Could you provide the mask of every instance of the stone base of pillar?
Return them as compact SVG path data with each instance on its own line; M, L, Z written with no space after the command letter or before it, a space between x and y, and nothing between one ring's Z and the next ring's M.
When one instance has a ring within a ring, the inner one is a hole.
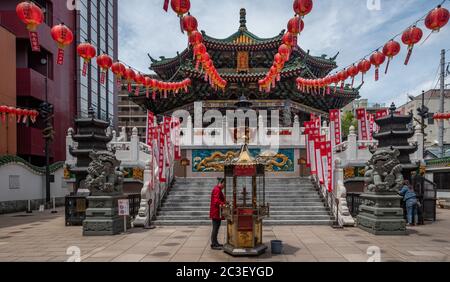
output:
M124 232L124 218L118 215L118 200L127 198L123 196L92 196L87 198L89 203L89 207L86 211L86 218L83 222L83 236L97 236L116 235ZM126 220L127 229L131 227L129 216Z
M403 211L401 204L402 199L399 195L393 194L388 194L366 193L361 196L364 202L364 204L360 206L360 212L357 218L358 227L370 233L377 235L407 235L406 224L403 215Z

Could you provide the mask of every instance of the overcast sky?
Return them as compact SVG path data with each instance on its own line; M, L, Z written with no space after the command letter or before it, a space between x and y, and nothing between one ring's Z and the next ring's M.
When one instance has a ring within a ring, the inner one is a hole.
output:
M315 0L313 12L305 17L305 29L298 41L303 50L310 50L311 54L319 56L325 54L332 56L339 52L338 65L344 67L358 60L382 45L439 4L443 0L380 0L382 9L368 9L367 3L378 0ZM162 10L163 0L119 0L119 56L121 60L142 72L148 73L150 61L147 55L149 52L155 59L160 56L173 57L177 52L185 49L187 45L187 36L180 33L179 20L170 8L168 14ZM436 86L441 49L450 49L450 23L440 33L434 34L422 45L416 47L408 67L403 65L407 50L402 44L402 53L392 62L388 75L384 76L384 67L379 82L374 82L374 75L372 71L361 91L361 96L373 102L402 104L406 102L406 94L419 95L422 89L427 90ZM239 8L247 8L247 28L259 37L272 37L279 34L293 15L292 0L191 0L191 13L199 20L199 29L216 38L225 38L237 31L239 24ZM424 38L429 35L429 31L424 29L425 33ZM446 59L450 62L450 51ZM448 10L450 3L444 4ZM423 21L419 24L423 28Z

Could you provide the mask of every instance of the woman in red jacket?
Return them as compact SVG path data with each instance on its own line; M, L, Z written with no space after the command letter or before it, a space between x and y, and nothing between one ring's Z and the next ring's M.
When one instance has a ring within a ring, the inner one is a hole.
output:
M217 238L221 224L221 220L225 219L220 216L220 207L226 203L225 197L222 191L224 188L224 184L225 180L220 177L218 184L213 188L211 196L210 213L210 219L211 217L213 227L211 237L211 248L214 249L219 250L224 246L219 243Z

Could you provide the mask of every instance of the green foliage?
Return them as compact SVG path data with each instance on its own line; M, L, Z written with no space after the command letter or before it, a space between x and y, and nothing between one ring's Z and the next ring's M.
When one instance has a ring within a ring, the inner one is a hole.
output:
M342 129L343 139L346 140L349 134L349 130L350 126L354 125L356 132L358 128L358 124L357 120L354 115L351 111L347 111L343 113L342 118Z

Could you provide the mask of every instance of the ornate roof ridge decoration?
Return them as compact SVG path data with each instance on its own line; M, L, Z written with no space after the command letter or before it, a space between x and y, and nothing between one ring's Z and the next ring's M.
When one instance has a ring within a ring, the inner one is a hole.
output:
M5 156L1 156L0 159L0 167L5 166L11 164L17 164L22 165L27 168L36 173L41 175L45 174L45 167L41 167L35 166L31 164L25 160L17 156L7 155ZM64 166L64 162L57 162L49 166L51 174L52 173L53 173Z

